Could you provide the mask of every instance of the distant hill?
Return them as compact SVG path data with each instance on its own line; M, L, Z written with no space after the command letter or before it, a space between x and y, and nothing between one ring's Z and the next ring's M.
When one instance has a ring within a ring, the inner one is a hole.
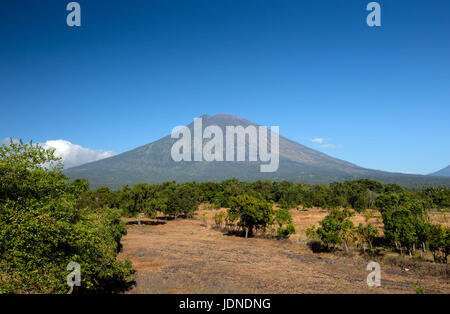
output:
M244 181L264 180L268 179L278 181L287 180L295 182L314 183L325 183L363 178L370 178L387 183L397 183L406 186L416 186L433 185L450 186L450 179L427 176L385 172L363 168L353 164L330 156L297 143L280 135L279 142L280 161L278 171L271 173L260 173L260 162L208 162L204 161L178 162L173 161L170 154L171 147L178 139L172 139L169 135L159 140L118 155L65 170L67 175L74 178L88 178L92 188L103 186L118 188L125 184L148 183L159 183L173 180L178 182L197 181L221 181L226 179L235 178ZM220 114L213 116L203 115L203 128L210 125L216 125L222 128L225 135L225 126L241 126L246 127L250 125L258 126L257 124L235 116L224 114ZM193 135L193 122L188 126Z
M432 176L449 177L450 177L450 164L449 166L431 174L429 175Z

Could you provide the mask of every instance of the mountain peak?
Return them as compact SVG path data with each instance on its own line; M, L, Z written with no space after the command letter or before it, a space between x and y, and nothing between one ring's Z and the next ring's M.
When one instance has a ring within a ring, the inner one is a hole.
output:
M235 126L240 125L244 127L248 126L249 125L253 125L257 126L258 124L237 116L230 114L223 113L219 113L212 116L205 114L201 115L200 118L202 118L203 126L216 125L221 127L230 126ZM189 126L193 126L192 122Z
M235 116L231 114L221 113L219 113L213 116L212 117L212 118L229 119L243 119L237 116Z

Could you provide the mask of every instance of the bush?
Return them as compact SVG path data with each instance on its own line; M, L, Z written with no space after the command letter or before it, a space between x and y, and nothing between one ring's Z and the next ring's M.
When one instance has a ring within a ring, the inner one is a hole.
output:
M253 229L265 228L267 226L273 223L273 210L271 205L266 202L250 196L246 195L238 195L240 196L234 197L230 200L231 204L231 208L229 210L229 214L233 217L239 217L239 224L245 229L246 237L253 234Z
M214 219L216 226L216 227L220 228L222 225L224 221L225 215L225 213L223 212L218 212L220 213L216 213L213 218L214 218Z
M350 218L354 216L354 212L352 212L347 208L343 209L345 210L332 209L328 215L319 223L320 227L315 231L310 230L309 233L311 234L315 232L320 240L327 246L331 246L333 249L336 245L343 244L347 254L349 251L348 247L350 242L353 238L354 226Z
M120 220L119 213L106 207L101 210L79 209L76 205L76 199L79 194L73 187L67 183L68 179L62 174L61 167L51 150L44 150L41 146L21 143L0 146L0 293L66 293L69 289L65 279L69 273L66 269L69 262L76 262L80 264L82 277L82 290L86 292L102 290L113 290L124 283L133 270L129 261L121 262L116 259L116 255L120 248L120 239L126 232L125 225Z
M279 238L288 238L291 234L295 234L295 227L292 223L292 217L287 209L281 209L276 211L275 217L275 221L278 225L278 229L277 234Z
M289 238L289 236L296 233L296 231L295 226L291 223L285 226L286 227L280 228L278 230L278 237L284 239Z

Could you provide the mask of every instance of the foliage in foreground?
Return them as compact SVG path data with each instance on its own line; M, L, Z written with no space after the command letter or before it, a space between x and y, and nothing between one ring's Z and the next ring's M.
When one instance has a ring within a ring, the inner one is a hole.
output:
M120 248L120 239L126 232L124 223L120 221L120 214L106 206L102 211L76 207L77 198L87 187L82 180L68 185L67 178L62 174L61 167L51 150L45 150L37 145L12 142L8 145L0 146L0 293L66 293L69 289L65 279L70 272L65 269L70 262L80 263L81 269L81 290L85 292L106 291L118 289L132 272L131 264L127 261L121 262L115 258Z

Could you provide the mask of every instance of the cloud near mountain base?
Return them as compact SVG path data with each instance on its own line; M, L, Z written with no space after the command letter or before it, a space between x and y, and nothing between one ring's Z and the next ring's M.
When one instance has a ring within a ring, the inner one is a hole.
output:
M55 156L62 157L64 164L64 168L69 168L91 162L110 157L116 154L112 151L94 150L90 148L85 148L81 146L77 145L65 140L49 140L42 144L45 149L51 148L55 149Z
M79 145L74 144L66 140L59 139L57 140L49 140L44 143L38 143L46 149L55 149L54 155L57 157L61 157L64 164L65 169L81 165L87 163L99 160L113 156L116 154L114 151L110 151L96 150L90 148L86 148ZM0 144L9 144L11 139L7 138L0 141ZM18 140L12 139L16 142Z

